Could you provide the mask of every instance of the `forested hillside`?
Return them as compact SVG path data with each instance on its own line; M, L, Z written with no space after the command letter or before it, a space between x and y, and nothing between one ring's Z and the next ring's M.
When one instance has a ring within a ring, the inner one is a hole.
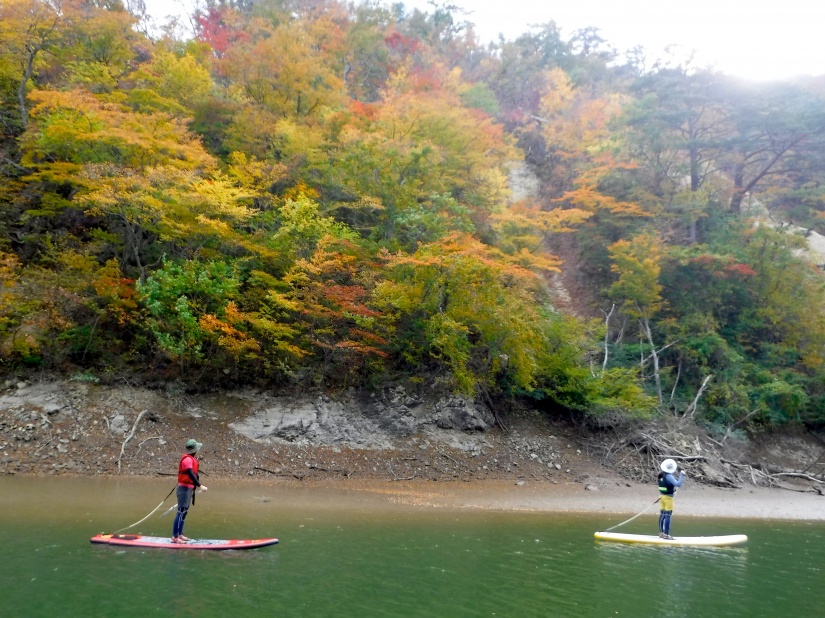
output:
M686 415L718 431L825 421L825 294L822 267L802 257L807 233L825 231L825 80L751 85L705 69L619 54L591 28L566 38L552 21L511 41L483 45L449 4L433 5L431 12L331 0L208 0L196 16L194 40L146 33L139 5L118 0L0 0L0 362L6 375L48 370L80 380L150 382L178 380L200 389L253 385L271 388L368 388L396 380L440 383L458 392L494 400L516 398L585 415ZM538 192L514 202L507 174L525 164L539 180ZM564 306L557 296L558 281L576 284Z

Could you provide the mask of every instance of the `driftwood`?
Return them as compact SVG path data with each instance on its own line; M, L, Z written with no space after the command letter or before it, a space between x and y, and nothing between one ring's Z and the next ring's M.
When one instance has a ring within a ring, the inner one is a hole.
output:
M815 487L804 489L793 488L779 482L778 477L785 477L800 478L818 484L825 484L825 481L803 473L789 472L767 473L751 465L720 459L721 462L730 466L747 471L750 475L753 485L758 487L757 477L765 480L770 487L775 486L785 490L806 493L813 491L822 495L822 491L819 487Z
M737 488L741 486L738 476L720 465L720 450L716 449L722 445L703 436L683 433L684 425L681 419L663 427L648 426L637 428L635 433L630 434L627 430L617 430L615 440L592 440L587 444L588 452L593 452L605 465L621 470L624 475L639 481L650 481L658 471L661 461L668 458L690 467L689 471L692 478L703 483L726 487Z
M770 486L785 490L800 493L816 493L823 496L822 489L817 486L813 486L809 487L803 489L789 486L784 484L779 481L773 482Z
M825 483L825 481L809 475L801 473L781 472L783 473L776 473L769 475L772 477L791 477L802 478L820 484Z
M825 476L808 472L769 466L764 468L757 463L741 463L737 449L724 443L730 432L721 440L716 440L699 429L686 426L691 410L689 406L687 415L680 419L665 423L630 426L608 425L602 427L613 431L613 436L606 432L591 436L586 445L588 453L605 465L615 469L628 478L639 481L650 482L658 471L662 460L668 458L685 465L691 478L703 484L734 488L740 488L745 485L782 488L789 491L812 492L825 496ZM726 454L734 460L725 459ZM705 386L709 380L709 375L705 380Z

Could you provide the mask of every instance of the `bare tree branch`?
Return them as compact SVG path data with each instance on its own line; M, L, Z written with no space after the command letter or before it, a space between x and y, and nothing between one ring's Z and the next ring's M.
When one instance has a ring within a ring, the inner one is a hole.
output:
M136 432L138 424L144 415L149 411L144 410L139 413L136 419L130 432L122 444L119 456L117 460L118 473L121 471L121 461L124 455L126 445L134 436Z

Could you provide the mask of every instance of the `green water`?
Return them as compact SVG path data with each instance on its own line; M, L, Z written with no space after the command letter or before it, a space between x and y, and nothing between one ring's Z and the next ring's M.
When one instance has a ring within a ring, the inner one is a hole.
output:
M747 533L750 540L744 548L712 549L646 547L593 542L593 531L607 527L604 516L567 516L430 509L398 505L386 497L365 494L265 487L210 487L210 492L200 497L186 524L187 535L214 538L278 536L282 544L254 551L212 552L124 549L89 544L90 536L132 523L150 511L170 488L167 481L115 481L0 478L0 617L136 616L421 617L475 616L626 617L825 617L825 523L674 518L676 535ZM172 520L168 516L139 527L143 533L166 534ZM627 532L649 532L656 524L654 515L625 527Z

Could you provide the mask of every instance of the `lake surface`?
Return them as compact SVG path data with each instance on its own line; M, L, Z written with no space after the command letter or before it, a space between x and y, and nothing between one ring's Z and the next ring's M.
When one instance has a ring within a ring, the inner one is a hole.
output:
M174 480L45 479L0 477L0 617L148 616L409 617L541 616L558 617L825 617L825 523L674 517L673 532L678 535L748 534L747 546L726 549L649 547L594 542L593 532L617 523L600 515L564 515L423 508L397 504L387 497L368 493L212 483L190 512L185 531L189 537L216 538L280 537L281 544L263 549L232 552L179 551L120 548L89 544L89 537L130 525L151 511L173 486ZM155 516L131 532L165 535L171 531L172 518ZM651 513L619 529L626 532L655 533L657 515Z

